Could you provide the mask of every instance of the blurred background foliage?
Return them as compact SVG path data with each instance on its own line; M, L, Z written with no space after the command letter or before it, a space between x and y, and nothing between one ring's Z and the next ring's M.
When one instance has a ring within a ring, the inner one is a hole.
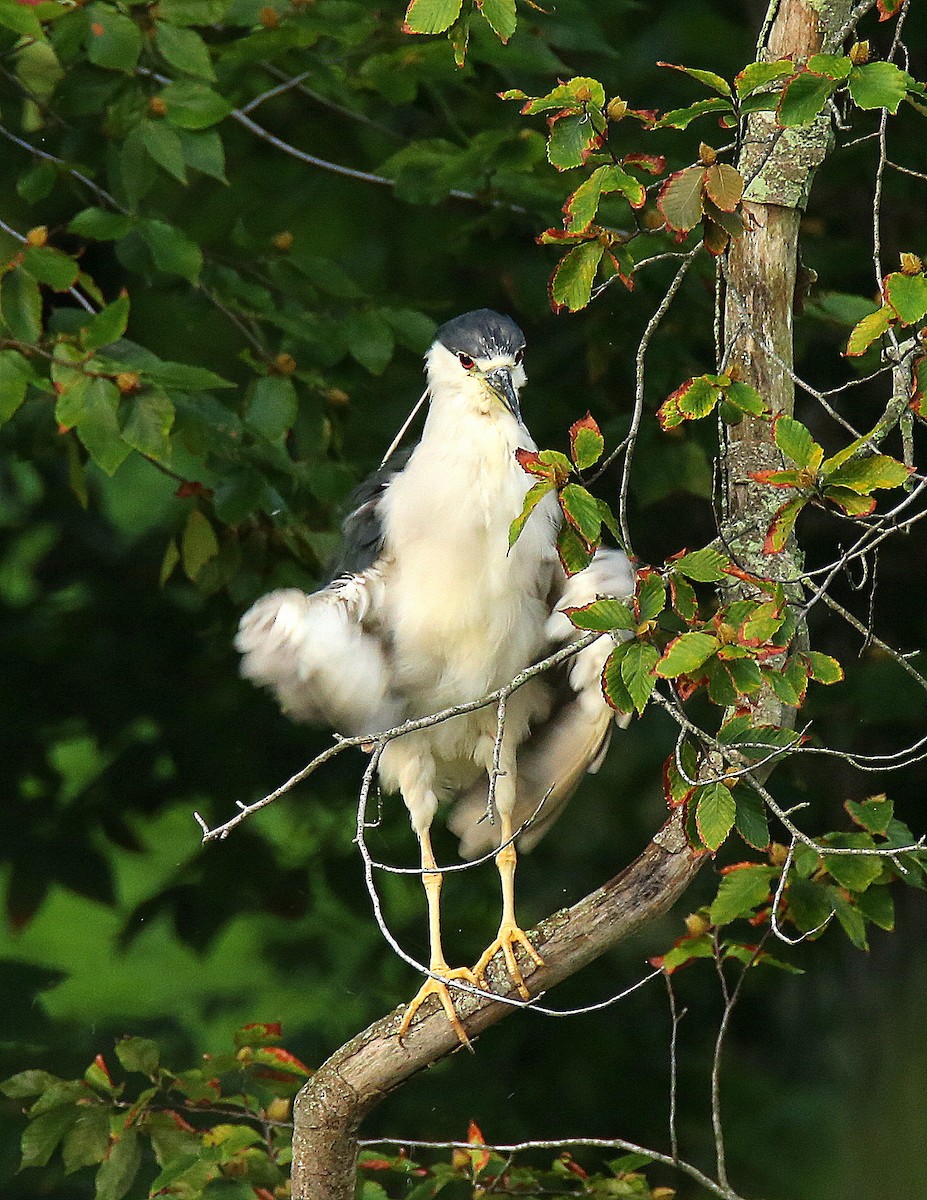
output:
M484 304L514 314L529 338L526 418L540 444L563 448L568 425L590 408L613 445L629 423L636 345L674 270L661 263L572 318L551 315L545 284L556 254L533 243L573 187L546 164L541 127L495 97L510 86L541 95L561 76L592 74L636 107L672 108L694 99L689 80L654 66L662 58L732 75L751 58L762 6L725 0L563 1L547 14L526 7L507 47L476 21L466 67L456 70L448 42L402 35L400 6L337 0L190 0L36 8L1 0L0 14L0 261L7 264L0 304L9 345L41 317L48 336L74 334L89 318L67 287L111 305L128 290L126 338L99 351L107 372L103 435L82 393L73 425L41 382L0 430L0 636L3 786L0 1077L31 1065L72 1076L123 1032L157 1037L174 1066L228 1046L232 1031L248 1021L282 1021L289 1048L311 1065L414 990L415 980L377 935L352 838L360 760L343 757L224 842L201 850L194 809L214 823L279 784L327 742L324 734L288 726L269 700L238 680L231 641L240 611L264 589L318 581L346 493L378 460L421 389L421 358L437 322ZM927 1168L927 909L905 888L895 934L879 934L863 955L835 930L791 955L806 975L755 972L734 1022L723 1091L734 1183L771 1200L918 1200ZM369 1133L460 1138L473 1117L490 1140L584 1134L666 1146L669 1016L659 981L612 1009L566 1021L519 1015L394 1095L369 1121ZM643 847L665 812L659 775L674 729L652 710L621 737L560 824L519 870L526 926L608 879ZM819 178L803 229L803 258L819 280L796 327L798 365L822 388L844 381L844 336L873 294L870 246L874 144L869 140L834 154ZM813 644L843 660L849 679L808 703L818 734L839 748L889 751L916 738L925 697L891 661L816 614ZM696 428L664 433L646 421L631 496L636 551L651 562L711 538L712 431ZM680 974L680 1138L689 1159L710 1164L708 1068L721 1000L709 964ZM810 800L809 832L841 825L843 802L886 788L915 832L925 829L925 771L860 779L843 760L796 758L777 781L785 800ZM701 260L652 345L647 376L652 409L685 378L712 369L713 269ZM880 635L908 651L925 646L927 555L918 530L882 553L874 609ZM475 960L498 916L490 864L447 881L445 928L455 962ZM601 998L633 981L682 928L678 913L557 991L562 1007ZM91 1196L92 1182L52 1167L15 1176L22 1121L16 1103L3 1102L0 1189L7 1199ZM882 248L892 269L900 251L926 252L922 184L888 175ZM424 908L416 880L389 876L379 881L392 928L415 955L425 952ZM399 800L386 799L374 853L411 865L416 850ZM649 135L619 127L616 140L650 138L674 170L693 161L706 128ZM921 130L902 110L891 135L895 161L926 169ZM927 71L927 18L915 2L905 29L915 76ZM810 565L826 559L834 528L812 513L802 531ZM862 427L881 409L878 387L852 392L853 420ZM868 601L848 580L835 593L865 620ZM22 236L59 254L21 267ZM797 413L826 444L834 434L803 401ZM44 20L49 40L24 51L31 15ZM686 912L714 894L708 872L686 900ZM165 362L201 368L228 382L171 370ZM300 75L301 81L243 112L257 97ZM876 52L891 35L869 18ZM73 382L59 362L58 404Z

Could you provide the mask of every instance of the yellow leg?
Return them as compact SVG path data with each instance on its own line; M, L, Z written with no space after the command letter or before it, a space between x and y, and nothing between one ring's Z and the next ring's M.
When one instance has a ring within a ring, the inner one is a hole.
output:
M501 832L500 839L502 846L496 857L502 889L503 907L501 924L496 938L484 952L472 971L482 986L486 987L486 971L489 964L499 950L503 952L508 971L523 998L528 999L530 995L515 955L515 946L519 944L537 967L545 964L515 919L514 880L517 857L514 844L510 841L513 831L510 814L501 814Z
M477 977L469 968L450 968L445 960L442 946L440 924L440 899L443 877L436 869L436 864L431 845L429 831L425 831L419 835L423 873L422 878L427 900L430 950L429 970L440 978L428 978L407 1008L398 1032L400 1040L405 1036L410 1027L415 1014L429 996L436 995L443 1007L448 1020L462 1044L470 1046L469 1039L458 1017L445 980L462 979L477 987Z

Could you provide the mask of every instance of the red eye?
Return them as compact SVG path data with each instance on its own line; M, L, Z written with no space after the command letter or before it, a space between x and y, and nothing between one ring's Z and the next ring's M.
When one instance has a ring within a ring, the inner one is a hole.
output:
M462 353L458 355L461 365L467 370L473 369L474 364L474 360L468 356Z

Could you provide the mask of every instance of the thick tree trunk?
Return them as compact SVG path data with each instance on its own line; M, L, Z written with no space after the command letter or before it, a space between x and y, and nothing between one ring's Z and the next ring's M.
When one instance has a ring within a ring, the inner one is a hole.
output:
M725 268L723 335L729 365L736 365L740 378L756 387L775 413L792 411L792 315L796 277L798 226L814 172L828 150L830 122L824 117L808 130L783 132L767 114L752 116L738 166L749 182L744 204L750 226L731 248ZM357 1137L360 1124L373 1107L412 1075L461 1047L438 1005L415 1021L403 1044L397 1038L401 1009L380 1020L333 1054L301 1091L295 1104L292 1188L293 1200L350 1200L354 1196ZM676 813L638 859L612 881L570 909L552 916L530 935L546 962L526 980L533 997L563 980L661 914L683 893L705 859L687 848ZM771 561L761 553L762 540L777 498L748 478L751 472L781 465L768 423L748 417L726 434L723 465L726 488L722 536L742 564L768 575ZM772 5L763 56L803 61L833 39L849 15L850 0L782 0ZM456 1005L470 1038L516 1010L495 999L462 994ZM755 718L783 722L782 710L766 698L758 706ZM510 982L490 969L490 978L500 993ZM795 562L790 555L779 559L791 575Z

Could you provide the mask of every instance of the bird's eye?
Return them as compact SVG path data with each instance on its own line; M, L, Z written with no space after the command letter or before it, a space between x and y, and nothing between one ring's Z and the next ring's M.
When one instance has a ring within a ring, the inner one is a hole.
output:
M516 365L520 365L522 363L524 356L524 349L519 349L516 354L514 360Z
M474 360L462 352L458 355L461 365L467 370L473 369L474 364Z

